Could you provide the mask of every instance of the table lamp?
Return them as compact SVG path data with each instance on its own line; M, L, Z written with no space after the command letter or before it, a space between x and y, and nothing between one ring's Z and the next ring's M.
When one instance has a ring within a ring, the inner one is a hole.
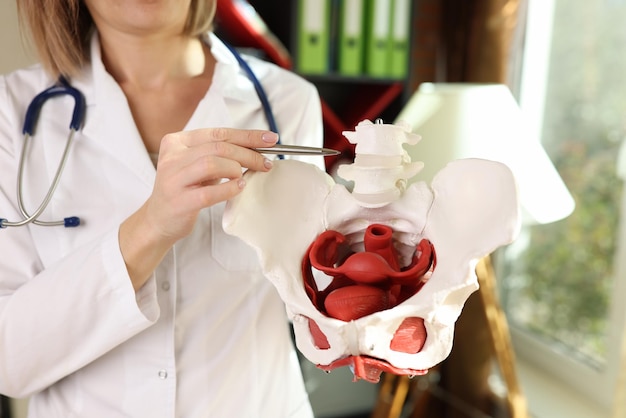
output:
M575 205L572 197L539 141L528 134L521 109L507 86L500 84L466 83L422 83L397 117L396 123L402 120L409 123L413 132L423 136L418 144L405 147L413 161L424 161L424 169L413 179L425 181L430 184L434 175L450 161L463 158L482 158L501 162L507 165L513 173L518 185L519 198L525 224L545 224L565 218L573 211Z

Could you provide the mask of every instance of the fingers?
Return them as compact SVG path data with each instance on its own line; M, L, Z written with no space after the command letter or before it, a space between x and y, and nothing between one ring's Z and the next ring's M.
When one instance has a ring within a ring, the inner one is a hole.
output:
M278 135L274 132L263 130L247 130L228 128L208 128L183 132L181 139L184 144L189 147L193 147L208 142L224 142L233 144L248 148L265 147L274 145L278 140Z
M238 163L239 169L246 168L256 171L268 171L271 167L271 162L264 156L258 152L246 147L226 142L208 142L189 149L191 150L190 156L192 160L200 160L200 164L204 164L208 165L218 163L210 159L223 159Z
M198 156L188 163L184 169L180 171L181 175L185 177L181 179L181 185L189 186L193 185L197 186L204 185L216 184L222 181L222 179L239 179L242 175L242 169L243 165L237 160L233 158L227 158L209 154L203 154ZM262 160L261 167L264 167Z
M181 198L194 200L192 207L197 208L196 199L203 205L209 206L234 196L240 189L237 184L245 168L257 171L268 171L271 167L271 161L250 147L270 146L276 143L278 136L272 132L260 130L246 130L226 128L212 128L180 132L167 135L161 141L155 186L155 195L159 195L165 200L176 203ZM197 189L207 189L202 192Z
M226 181L215 185L199 187L190 192L189 198L191 201L189 206L199 209L211 206L218 202L226 201L238 194L245 185L244 179L238 178L232 180Z
M227 128L213 128L182 132L165 136L161 143L160 155L164 158L178 158L180 163L187 165L197 158L208 156L218 157L235 161L242 167L258 171L267 171L271 166L269 160L257 152L249 148L274 146L278 139L278 135L272 132L259 130L243 130Z

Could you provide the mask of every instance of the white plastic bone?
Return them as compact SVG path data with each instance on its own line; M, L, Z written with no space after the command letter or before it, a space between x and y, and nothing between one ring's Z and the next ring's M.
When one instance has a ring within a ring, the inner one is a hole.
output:
M404 182L422 168L420 163L412 163L402 148L403 143L415 143L420 138L409 133L407 126L375 124L364 120L353 132L343 134L356 144L356 163L339 170L339 174L354 182L354 191L350 191L313 165L291 160L277 161L268 173L246 172L246 189L227 203L223 221L225 231L242 239L256 250L268 279L275 285L293 322L298 348L310 362L323 366L350 356L367 356L382 360L399 369L427 370L448 357L452 346L455 323L468 297L478 286L474 270L477 260L513 240L519 229L519 212L515 182L509 169L501 163L478 159L457 160L449 164L436 175L431 186L423 182L413 183L406 189ZM345 235L356 252L361 248L365 228L374 223L391 226L402 263L407 264L420 240L425 238L431 241L436 251L437 265L427 283L414 295L397 306L346 322L326 316L315 307L305 292L301 264L309 246L325 230L335 230ZM423 317L428 337L421 351L411 354L392 350L389 344L404 318ZM310 329L310 321L314 321L327 339L330 347L325 349L316 348ZM395 169L380 163L388 158L397 160Z

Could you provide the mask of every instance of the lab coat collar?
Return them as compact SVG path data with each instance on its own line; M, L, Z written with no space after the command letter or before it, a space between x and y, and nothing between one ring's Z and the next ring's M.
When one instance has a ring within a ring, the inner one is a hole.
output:
M72 80L73 85L83 92L87 105L85 124L82 132L88 140L94 140L100 143L101 148L123 162L131 170L151 189L155 176L155 170L136 125L126 98L121 88L105 68L102 59L98 34L94 32L91 41L90 48L91 60L80 76Z
M98 34L94 32L90 45L90 62L81 74L70 81L74 86L84 93L87 105L87 115L83 133L87 136L103 142L103 147L117 158L121 160L149 185L153 186L155 170L135 124L126 97L118 84L103 65ZM209 126L229 126L233 122L228 112L226 101L231 100L244 102L257 95L253 85L227 46L214 33L207 33L201 38L209 47L216 60L216 64L210 89L187 125L186 129L194 129ZM218 103L221 105L207 107L205 102L210 95L213 104ZM263 75L262 69L255 68L255 73L260 79Z
M249 101L251 97L257 96L254 86L235 57L225 44L214 33L208 33L202 37L204 41L210 48L211 52L217 61L213 77L213 84L226 99L233 99L239 101ZM264 68L254 68L255 76L260 79L265 75Z

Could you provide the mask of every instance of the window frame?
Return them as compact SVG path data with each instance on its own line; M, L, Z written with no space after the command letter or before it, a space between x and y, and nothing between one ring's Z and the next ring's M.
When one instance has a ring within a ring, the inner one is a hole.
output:
M573 391L572 395L581 396L608 411L612 408L620 369L626 365L622 364L621 351L626 321L626 304L619 303L619 298L614 296L611 301L608 316L608 333L606 367L598 369L575 358L571 358L567 352L525 330L511 320L509 327L514 348L518 359L535 367L547 379L554 380L560 385ZM530 138L541 138L547 86L555 0L528 0L523 57L521 65L520 81L518 99L527 125ZM626 197L622 189L620 224L617 237L616 250L613 260L614 272L612 295L626 295ZM496 261L496 272L503 271ZM625 152L621 152L621 157L626 160Z

